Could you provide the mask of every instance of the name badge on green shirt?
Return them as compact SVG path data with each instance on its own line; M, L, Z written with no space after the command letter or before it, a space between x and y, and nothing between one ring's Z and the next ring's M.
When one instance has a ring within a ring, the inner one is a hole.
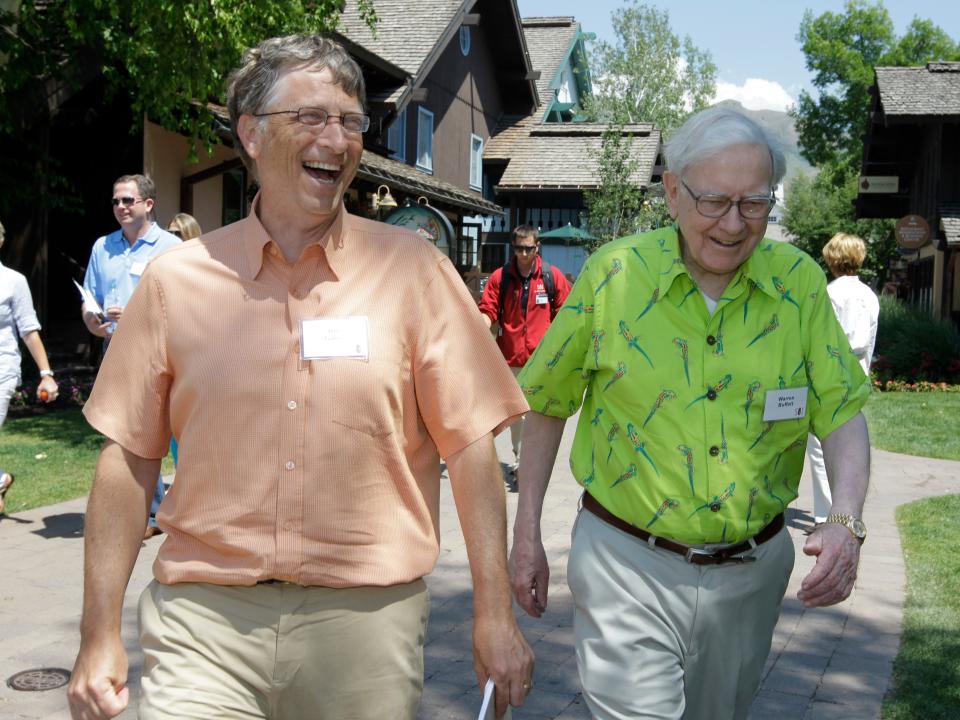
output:
M765 421L772 421L805 418L808 387L802 387L770 390L766 392L763 419Z

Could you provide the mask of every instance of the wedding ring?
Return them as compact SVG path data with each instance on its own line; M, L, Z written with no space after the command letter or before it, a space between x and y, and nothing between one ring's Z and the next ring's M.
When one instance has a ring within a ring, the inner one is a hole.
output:
M532 680L528 682L524 682L521 687L526 690L532 689L533 687L533 682Z

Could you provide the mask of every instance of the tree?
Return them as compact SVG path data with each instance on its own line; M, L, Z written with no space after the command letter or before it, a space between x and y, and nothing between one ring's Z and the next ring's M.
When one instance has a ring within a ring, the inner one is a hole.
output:
M238 64L244 50L268 37L298 32L318 32L334 28L343 6L342 0L64 0L42 2L28 1L0 5L0 157L0 214L23 214L25 208L68 208L71 195L48 152L48 128L62 98L102 76L108 96L122 94L128 101L137 126L144 114L169 130L181 132L209 147L216 140L215 123L207 108L208 101L223 103L227 73ZM358 0L363 17L372 24L376 19L371 0Z
M796 238L795 243L819 260L823 245L836 232L845 231L860 235L868 242L869 253L863 274L883 280L889 260L897 255L890 221L855 220L853 207L863 155L863 137L867 129L871 99L869 90L874 81L874 68L878 66L916 66L934 60L960 59L960 46L930 21L914 18L904 35L898 38L888 12L881 3L872 4L866 0L848 0L842 13L826 12L816 17L810 10L805 12L798 35L818 97L802 91L797 105L791 112L796 122L801 154L819 168L816 179L794 179L787 197L784 227Z
M788 186L782 224L792 237L791 242L815 258L829 275L829 270L821 255L822 248L836 232L845 232L861 236L867 244L868 254L860 273L866 282L882 283L885 279L890 260L899 254L893 237L893 220L854 219L853 203L858 187L857 177L835 167L825 166L813 177L800 173L793 177Z
M660 227L669 221L669 212L661 193L646 192L631 179L638 162L631 157L630 148L633 137L624 133L622 124L611 123L602 134L602 149L598 161L598 171L600 178L600 186L597 190L585 193L585 200L588 210L587 228L597 239L587 247L591 252L607 242L623 236Z
M625 123L654 122L665 134L678 127L688 114L707 107L715 92L716 67L707 51L700 51L687 36L681 40L671 29L668 12L632 0L611 15L616 43L599 42L594 49L594 73L598 93L588 101L586 111L595 119Z
M817 99L803 90L792 113L796 121L801 152L814 166L831 162L855 172L859 170L862 158L862 138L867 128L870 100L869 89L874 79L873 67L921 65L932 60L960 59L960 46L930 21L914 18L903 37L897 39L890 16L882 3L872 4L864 0L848 0L843 13L826 12L816 17L807 9L798 33L808 70L814 73L813 85L819 90Z

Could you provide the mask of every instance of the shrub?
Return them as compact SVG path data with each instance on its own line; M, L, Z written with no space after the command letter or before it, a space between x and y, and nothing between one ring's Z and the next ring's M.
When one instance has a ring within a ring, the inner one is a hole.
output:
M960 333L951 322L934 318L913 306L905 304L891 296L883 295L880 299L880 312L877 342L871 369L875 377L884 385L891 380L910 384L924 381L935 384L960 382Z

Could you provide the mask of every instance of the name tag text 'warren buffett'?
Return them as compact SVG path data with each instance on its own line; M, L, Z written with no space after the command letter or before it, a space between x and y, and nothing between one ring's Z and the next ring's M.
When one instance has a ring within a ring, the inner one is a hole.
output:
M763 420L770 421L805 418L808 391L808 387L798 387L772 390L767 391L765 397Z

